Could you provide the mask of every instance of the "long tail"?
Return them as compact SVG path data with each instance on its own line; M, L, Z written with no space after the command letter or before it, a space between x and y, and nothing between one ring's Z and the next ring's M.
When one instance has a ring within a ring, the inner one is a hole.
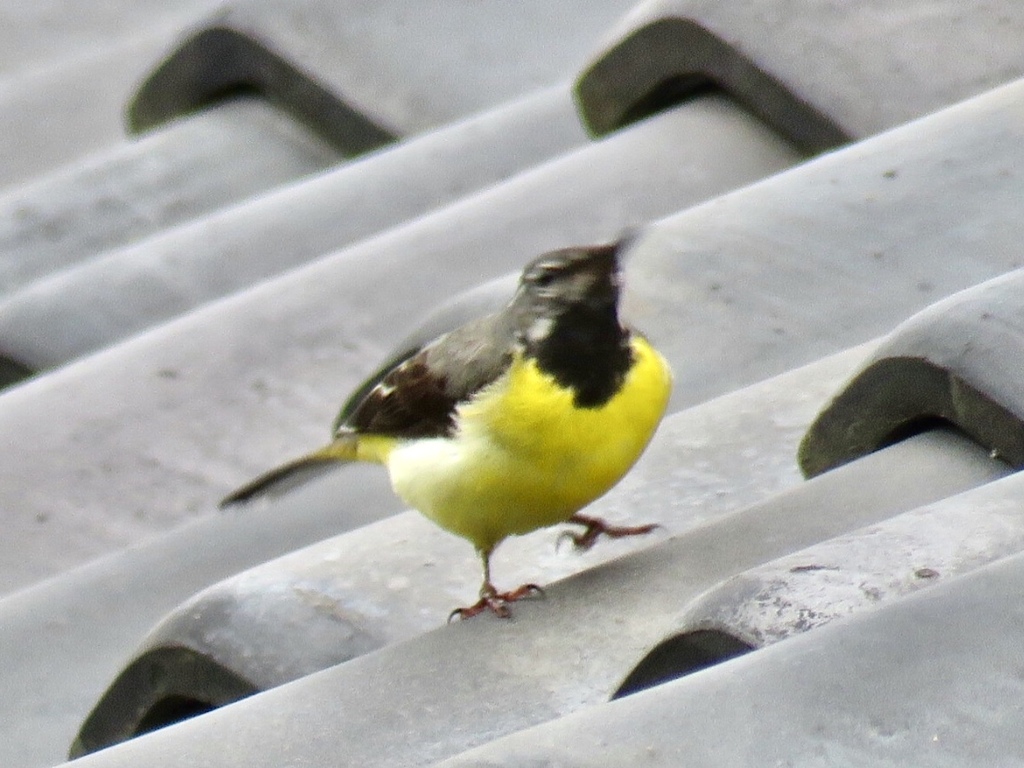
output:
M231 493L220 502L221 508L250 501L255 498L264 497L275 497L304 484L334 469L340 464L357 460L358 441L350 436L344 436L324 447L305 456L282 465L263 474Z

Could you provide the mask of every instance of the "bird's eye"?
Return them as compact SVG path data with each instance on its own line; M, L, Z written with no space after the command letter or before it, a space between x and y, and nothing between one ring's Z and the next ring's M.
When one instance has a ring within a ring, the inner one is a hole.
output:
M541 268L531 276L531 282L535 285L541 287L546 287L551 285L556 279L558 272L557 270L549 267L545 268Z

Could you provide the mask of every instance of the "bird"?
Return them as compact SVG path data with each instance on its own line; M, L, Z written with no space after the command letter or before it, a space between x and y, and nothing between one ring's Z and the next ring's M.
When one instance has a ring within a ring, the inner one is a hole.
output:
M499 592L491 578L491 554L505 538L563 523L582 525L582 532L567 534L578 550L587 550L602 536L617 538L652 533L659 525L617 526L580 511L615 485L642 454L666 411L672 384L671 366L643 335L622 324L619 314L621 287L620 257L633 236L608 244L570 247L547 252L525 266L512 299L497 312L475 319L389 361L350 398L336 419L330 444L263 474L223 499L222 507L277 493L340 463L359 461L385 465L395 494L440 527L471 542L479 556L484 574L477 603L453 611L449 618L467 619L486 611L508 619L511 603L543 590L534 583Z

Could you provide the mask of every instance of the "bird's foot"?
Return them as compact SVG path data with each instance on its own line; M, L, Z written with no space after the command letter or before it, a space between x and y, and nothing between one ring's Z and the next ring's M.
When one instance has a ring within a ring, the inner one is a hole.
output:
M565 522L585 526L582 533L563 532L557 540L569 539L577 551L585 551L590 549L601 535L611 538L622 538L630 536L646 535L662 527L658 524L648 524L636 526L614 526L601 519L576 513Z
M505 592L498 592L494 586L488 582L481 589L479 601L471 606L455 609L449 616L449 623L457 617L461 620L467 619L485 611L489 610L500 618L511 618L509 604L531 595L544 595L543 589L536 584L525 584L511 591Z

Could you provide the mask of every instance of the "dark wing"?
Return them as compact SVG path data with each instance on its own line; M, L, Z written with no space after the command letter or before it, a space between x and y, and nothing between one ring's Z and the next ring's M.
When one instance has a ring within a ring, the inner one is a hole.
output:
M453 426L453 417L457 399L446 392L447 381L443 373L431 371L427 364L425 349L390 370L363 398L339 427L339 431L351 431L413 438L449 435Z
M512 337L506 316L499 312L462 326L421 349L399 357L391 367L386 367L362 386L343 408L335 426L335 433L348 432L371 433L410 438L447 436L453 432L456 407L497 378L508 368L511 360Z
M383 380L386 376L422 350L422 345L407 350L392 358L365 380L348 398L343 405L332 426L332 434L336 435L348 422L356 410L370 394Z

